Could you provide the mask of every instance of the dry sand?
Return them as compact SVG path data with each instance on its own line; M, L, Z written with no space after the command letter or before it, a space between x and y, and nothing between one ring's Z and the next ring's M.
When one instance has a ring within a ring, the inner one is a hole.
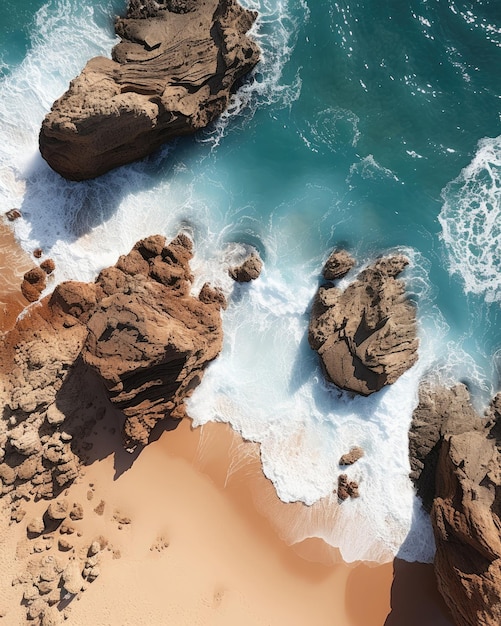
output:
M11 523L5 513L0 522L0 563L1 569L0 622L12 626L26 623L26 609L20 603L25 584L10 584L32 564L51 554L64 565L73 557L83 563L92 540L99 539L104 548L98 555L100 575L69 603L63 602L69 625L99 625L248 626L451 626L444 605L437 591L432 566L399 561L376 567L332 562L337 555L318 539L290 547L280 539L280 531L306 508L301 504L285 505L278 500L271 484L262 474L256 445L244 441L224 424L209 424L193 431L189 420L183 420L174 430L166 430L135 458L122 451L110 455L110 449L120 449L119 418L115 409L98 410L104 401L100 390L86 388L87 412L103 416L93 431L93 447L80 477L61 497L82 506L84 518L71 523L74 533L61 535L60 528L28 540L25 527L33 517L44 513L48 502L23 503L25 514L20 523ZM20 295L12 288L14 275L0 271L0 300L17 302ZM18 254L3 229L2 254ZM62 538L72 547L66 552L57 547Z

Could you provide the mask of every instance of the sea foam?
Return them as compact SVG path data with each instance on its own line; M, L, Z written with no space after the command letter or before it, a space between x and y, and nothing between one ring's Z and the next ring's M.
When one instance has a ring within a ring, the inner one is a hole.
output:
M447 248L450 272L461 276L464 282L465 291L483 295L488 302L500 301L501 297L501 285L499 279L501 268L501 137L485 138L479 142L473 161L441 192L444 203L439 218L442 229L442 238Z
M447 349L436 339L446 337L449 329L434 305L426 260L412 249L404 250L412 260L406 275L408 290L419 303L420 361L390 388L366 398L354 398L325 383L317 359L306 340L309 309L324 258L348 209L339 203L339 190L330 182L316 179L296 188L281 189L282 203L267 207L267 200L242 200L230 175L233 156L224 153L226 135L245 125L244 134L252 130L253 116L289 106L302 93L299 70L285 75L285 64L292 54L301 22L309 18L306 3L245 0L245 5L261 12L253 31L263 50L263 60L236 95L228 112L196 141L182 140L137 163L119 169L91 182L71 183L53 172L38 154L38 130L46 112L92 55L108 56L115 41L112 26L102 16L116 5L104 2L100 13L86 1L58 0L45 6L37 15L35 35L26 59L3 79L0 112L0 201L5 208L20 207L23 217L15 222L16 233L28 252L39 246L57 262L51 285L65 279L92 280L103 266L112 264L140 238L157 232L172 238L181 228L195 239L195 291L206 279L223 287L231 303L224 315L225 344L221 356L209 367L203 381L190 400L189 411L198 425L210 420L227 421L246 438L259 443L263 469L284 502L301 502L303 514L281 531L286 540L295 544L308 537L319 537L340 549L345 560L389 561L396 553L409 560L430 561L434 547L429 521L421 509L408 478L409 467L407 434L420 378L435 367L449 375L470 373L470 362L459 357L453 365L444 355ZM357 146L358 119L344 108L334 119L327 112L311 130L311 140L319 151L332 149L331 133L338 130L351 148ZM353 445L362 445L367 455L345 472L360 483L361 498L339 505L333 492L339 473L338 458ZM253 244L266 262L261 278L250 286L235 285L227 275L227 267ZM369 156L356 171L364 180L392 177ZM451 355L462 349L448 338ZM353 238L361 237L358 225Z

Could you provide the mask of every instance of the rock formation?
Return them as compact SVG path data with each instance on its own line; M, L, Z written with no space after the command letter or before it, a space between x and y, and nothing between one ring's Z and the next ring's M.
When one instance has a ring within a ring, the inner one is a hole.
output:
M6 336L0 356L0 402L4 416L0 423L0 486L3 495L9 494L14 504L25 498L52 498L77 477L82 453L79 447L91 424L81 423L75 394L83 394L82 388L90 370L94 370L105 384L111 400L125 416L123 431L125 445L130 448L147 443L154 424L168 415L179 418L184 415L184 400L197 385L207 364L219 354L222 342L221 306L225 305L224 296L206 284L202 290L203 299L190 295L191 277L189 265L192 243L185 235L179 235L166 247L164 237L151 237L141 241L113 267L103 270L94 284L63 283L29 315L25 316Z
M391 257L381 258L360 273L355 280L343 291L330 284L320 287L315 297L311 313L308 338L311 347L318 352L327 379L341 388L364 395L368 395L395 381L417 361L418 340L414 305L405 296L405 284L397 277L409 263L403 255L396 255Z
M460 385L452 389L423 387L411 428L411 464L418 487L426 484L426 497L431 504L431 516L437 548L435 559L435 567L439 588L447 603L458 626L496 626L501 623L501 410L501 393L494 398L483 420L472 409L465 386ZM429 475L425 483L421 480L425 472Z
M179 418L184 416L184 399L197 385L207 364L217 356L222 346L222 331L220 308L224 301L221 293L205 284L202 300L190 294L192 277L189 266L192 253L191 240L184 235L179 235L166 247L164 237L156 236L140 241L129 254L121 257L115 266L102 271L95 284L79 287L73 283L57 286L50 303L64 314L76 317L85 324L88 332L81 354L84 362L98 372L105 384L111 401L125 414L124 439L127 448L133 449L138 444L146 445L152 427L167 415Z
M80 75L72 81L68 90L54 105L42 124L39 141L41 154L53 169L68 179L79 180L93 178L121 165L146 156L173 138L193 133L206 126L226 109L239 80L259 61L259 48L246 34L256 18L256 13L243 8L234 0L130 0L126 17L117 19L115 28L122 41L112 50L112 60L100 56L89 61Z

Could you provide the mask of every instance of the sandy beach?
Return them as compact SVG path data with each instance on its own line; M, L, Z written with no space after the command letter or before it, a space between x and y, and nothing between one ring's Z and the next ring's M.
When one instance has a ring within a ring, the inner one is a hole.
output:
M165 425L149 446L133 457L121 449L120 414L108 403L101 388L83 380L82 420L98 415L90 440L92 445L77 481L58 498L79 506L82 516L71 524L71 532L61 532L62 527L28 539L27 524L46 510L48 502L23 502L24 513L16 523L4 509L1 522L0 559L3 574L0 595L0 624L26 624L26 608L21 605L23 572L46 554L66 563L73 559L85 559L93 542L99 543L99 576L71 601L62 601L56 606L66 611L69 625L191 625L356 626L451 626L445 607L437 590L431 565L411 564L398 560L385 565L345 564L318 539L290 547L281 538L283 529L304 511L304 504L282 504L261 470L258 446L244 441L225 424L209 424L193 430L189 419ZM22 258L8 227L1 225L0 300L5 311L0 321L6 330L24 304L19 289L21 265L9 263L8 258Z

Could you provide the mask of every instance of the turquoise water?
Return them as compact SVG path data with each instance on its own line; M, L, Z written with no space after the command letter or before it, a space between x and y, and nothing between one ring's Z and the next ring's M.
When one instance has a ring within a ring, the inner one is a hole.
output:
M21 208L23 219L16 223L16 234L27 250L40 246L57 261L56 281L72 278L88 280L141 237L158 231L172 237L181 227L193 235L198 253L194 261L198 287L207 277L224 287L232 303L224 316L225 348L190 401L190 413L198 425L212 419L228 421L247 438L260 442L263 467L283 501L305 501L304 515L280 530L290 543L315 535L340 548L345 560L390 560L395 553L410 560L431 560L434 551L428 520L415 499L408 480L407 432L420 378L468 381L479 407L499 385L499 302L501 298L501 142L499 68L501 64L501 11L495 2L384 1L351 3L320 0L244 0L261 14L253 32L263 51L263 60L238 92L228 114L197 137L180 140L150 158L84 184L66 182L50 170L37 153L37 137L42 117L92 55L109 55L114 41L112 15L124 10L120 1L60 0L14 3L9 0L0 6L0 206ZM362 264L392 249L403 249L413 261L406 275L408 290L418 305L421 345L419 363L388 390L369 398L352 398L324 384L315 356L305 342L309 306L326 256L335 245L346 245ZM336 460L352 445L363 445L367 455L349 471L361 483L361 499L338 506L332 494L339 471ZM226 267L247 243L258 247L266 262L262 278L250 287L235 287L226 276Z

